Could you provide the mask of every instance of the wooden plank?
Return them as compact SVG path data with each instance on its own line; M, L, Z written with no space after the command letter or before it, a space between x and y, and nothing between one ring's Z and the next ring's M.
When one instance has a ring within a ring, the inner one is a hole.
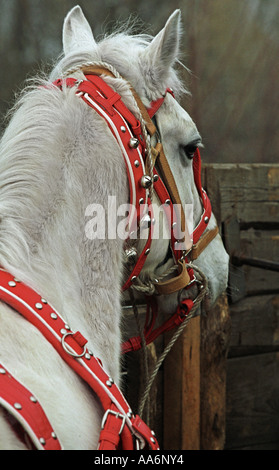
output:
M169 450L200 450L200 316L190 322L166 359L164 367L164 449Z
M227 376L227 418L226 449L279 449L279 403L278 399L279 393L279 295L275 296L262 296L248 297L230 308L232 325Z
M248 257L254 257L279 262L279 230L260 230L252 228L248 230L242 230L240 233L240 253L244 254ZM251 294L255 295L257 293L272 291L279 291L279 272L271 272L266 270L248 266L244 266L244 270L246 290L247 294Z
M264 260L268 262L279 262L279 230L268 230L251 228L244 230L240 230L240 226L236 218L232 217L227 219L223 224L226 248L232 259L230 266L229 281L230 288L229 291L230 299L233 303L248 295L252 295L279 292L279 272L271 271L262 268L245 265L233 264L233 256L255 259L256 258Z
M230 307L232 329L231 327L230 350L230 356L248 355L271 351L277 349L279 352L279 295L268 295L262 296L247 297L242 301Z
M234 214L241 223L251 224L260 222L263 223L278 223L279 219L279 164L213 164L209 165L204 165L203 173L204 185L210 195L218 222L223 221Z
M261 269L244 266L242 268L236 267L232 273L239 282L237 288L243 291L235 294L239 299L246 294L269 293L274 295L249 296L230 307L232 326L227 375L226 426L226 449L279 449L279 404L278 400L279 384L279 296L274 293L278 292L279 274ZM255 257L275 261L279 261L279 164L236 165L232 164L216 165L204 165L203 173L204 185L208 192L219 224L229 230L234 230L230 221L235 220L239 223L235 234L230 232L225 234L225 241L228 241L232 252L236 250L248 257ZM205 378L205 384L210 384L210 378Z
M279 352L263 354L253 356L249 356L231 359L228 361L227 384L227 418L226 449L246 449L250 448L259 449L279 449Z

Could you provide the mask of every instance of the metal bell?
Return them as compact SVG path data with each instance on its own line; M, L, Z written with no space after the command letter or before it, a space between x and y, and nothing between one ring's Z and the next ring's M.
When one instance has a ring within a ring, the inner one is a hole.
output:
M141 227L145 229L150 228L151 226L152 221L151 217L147 214L145 215L144 215L140 222Z
M141 179L141 186L146 189L150 188L152 184L152 178L150 176L146 175L144 175Z
M136 138L131 138L129 142L129 144L130 148L137 149L140 143L138 139Z
M125 250L125 255L126 261L130 264L132 264L136 262L138 255L137 250L134 248L129 248Z

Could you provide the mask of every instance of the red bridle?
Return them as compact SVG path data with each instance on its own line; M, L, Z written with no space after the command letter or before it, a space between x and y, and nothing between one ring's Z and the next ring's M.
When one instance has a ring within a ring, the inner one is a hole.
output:
M86 347L87 341L80 332L74 333L55 310L33 290L16 280L4 270L0 270L0 300L8 304L39 329L44 336L53 346L65 361L96 393L105 412L100 435L99 450L121 449L125 450L134 449L137 443L141 448L158 450L158 443L154 435L138 416L134 416L122 394L114 382L105 372L100 361ZM87 74L82 82L72 77L57 81L52 85L61 89L76 87L76 93L84 102L95 110L104 119L121 149L125 161L129 183L131 208L130 219L131 226L140 224L141 206L145 205L152 221L152 207L146 182L145 153L146 144L143 138L141 124L124 104L121 98L100 76ZM27 388L13 377L3 364L0 364L0 404L17 419L37 449L63 449L40 405ZM192 235L194 246L198 243L207 228L211 215L211 204L201 184L201 163L200 154L197 149L194 159L193 167L195 183L203 205L203 213L200 221ZM194 301L188 299L182 302L180 310L161 327L154 330L154 318L147 320L145 331L147 342L153 341L158 335L180 324L191 310ZM182 266L183 274L175 286L164 285L160 287L170 292L175 289L187 286L184 281L186 271L190 281L194 280L191 268L185 269L186 258L180 250L176 250L175 221L172 220L171 246L174 260ZM123 287L123 291L128 290L141 273L151 248L153 229L152 222L149 227L149 235L144 248ZM154 188L162 204L171 207L174 203L165 183L154 168ZM163 104L167 94L174 94L168 88L165 95L152 102L148 111L149 117L153 117ZM141 345L137 338L133 338L123 345L123 352L138 349Z

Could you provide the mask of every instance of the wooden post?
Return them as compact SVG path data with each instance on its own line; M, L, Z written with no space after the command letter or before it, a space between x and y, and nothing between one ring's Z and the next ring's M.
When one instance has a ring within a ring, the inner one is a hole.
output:
M218 301L214 309L201 319L201 450L223 450L225 445L226 429L226 385L227 363L227 356L229 345L230 333L231 325L228 301L225 293Z
M171 450L200 450L200 345L200 319L198 316L190 322L173 348L165 360L164 369L164 449Z
M181 337L166 359L164 369L164 449L171 450L205 450L222 449L225 443L226 401L226 361L229 333L229 310L226 293L218 302L215 308L210 311L206 317L197 317L189 323ZM221 221L221 216L219 194L219 187L214 178L214 185L210 184L212 179L207 177L207 172L211 171L211 166L203 169L203 182L208 184L207 190L212 201L213 210L217 217L218 225Z

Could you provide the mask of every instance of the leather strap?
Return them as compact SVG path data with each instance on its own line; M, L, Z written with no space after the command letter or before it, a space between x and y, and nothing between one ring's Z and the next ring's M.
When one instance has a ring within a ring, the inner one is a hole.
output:
M185 260L181 261L179 260L177 265L179 273L176 277L170 279L165 281L160 281L155 285L157 293L159 294L166 295L171 294L180 290L186 287L190 282L190 276L187 269L186 265Z
M185 241L186 237L188 244L191 239L187 227L184 210L176 183L172 172L170 168L169 164L165 155L163 147L161 143L157 143L156 149L159 154L157 158L156 163L170 195L173 204L179 205L181 212L181 225L180 230L181 228L181 233L184 233L184 239L179 241Z
M217 225L215 228L204 233L198 241L193 247L191 253L191 260L193 261L197 259L205 248L206 248L217 235L219 233L219 229Z

